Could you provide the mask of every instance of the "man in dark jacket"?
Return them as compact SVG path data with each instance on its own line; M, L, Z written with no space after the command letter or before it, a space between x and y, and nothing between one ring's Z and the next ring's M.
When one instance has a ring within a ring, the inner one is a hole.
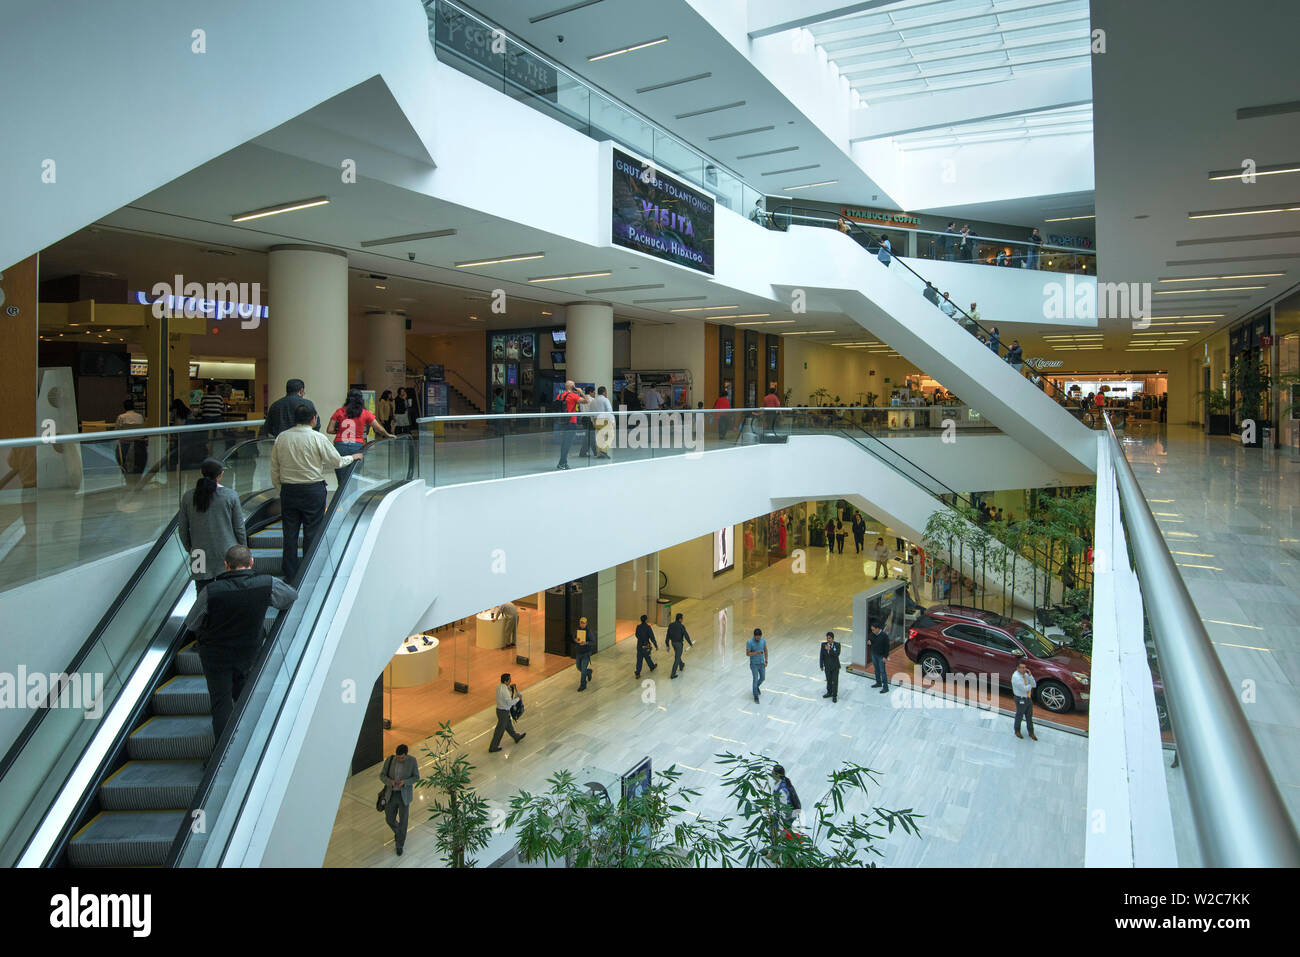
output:
M694 645L682 622L683 614L677 613L674 621L668 627L666 640L674 653L674 659L670 678L676 678L679 671L684 671L684 665L682 658L684 647L683 642Z
M295 409L304 405L311 409L313 416L317 415L314 404L304 396L305 385L302 379L289 379L286 384L286 394L268 407L263 428L265 434L273 438L295 426ZM319 429L319 419L317 418L314 428Z
M657 650L657 642L652 628L648 623L648 616L643 614L635 631L637 654L635 672L635 677L640 678L641 676L643 662L648 663L651 671L658 667L651 657L652 650Z
M855 543L855 547L856 553L861 553L865 548L864 542L866 531L865 521L860 513L855 513L852 522L852 531Z
M822 696L832 698L833 702L838 703L838 679L840 664L841 644L835 641L833 632L827 632L825 642L820 646L819 659L819 667L824 673L828 692Z
M577 669L580 673L581 679L578 691L584 691L594 671L590 668L590 661L593 650L592 643L588 641L588 623L587 618L581 617L575 633L574 648Z
M890 638L882 623L877 620L872 620L869 625L869 632L868 639L876 681L871 687L880 687L880 693L886 693L890 690L886 668L886 660L890 652Z
M263 626L268 608L286 609L297 598L296 590L271 575L254 574L252 554L245 545L234 545L225 554L226 571L200 590L190 613L191 628L197 635L198 651L208 689L215 738L219 738L232 713L234 702L238 699L263 639Z

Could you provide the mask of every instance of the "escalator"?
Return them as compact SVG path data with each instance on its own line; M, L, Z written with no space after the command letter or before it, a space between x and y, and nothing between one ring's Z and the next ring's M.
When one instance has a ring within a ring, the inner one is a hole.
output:
M0 864L7 866L159 866L168 863L180 835L195 818L194 802L222 763L237 723L258 720L250 691L271 653L304 619L292 610L268 610L262 651L221 740L214 740L207 689L195 643L185 636L184 621L195 596L174 520L155 544L67 671L73 673L102 672L104 689L96 719L52 708L38 712L0 765ZM300 592L329 590L336 569L322 544L332 540L375 500L412 475L414 458L409 438L368 445L366 462L352 470L330 501L319 540L302 565ZM279 574L282 541L278 499L269 482L270 439L237 446L226 458L226 484L240 492L256 572ZM381 467L362 468L377 458Z

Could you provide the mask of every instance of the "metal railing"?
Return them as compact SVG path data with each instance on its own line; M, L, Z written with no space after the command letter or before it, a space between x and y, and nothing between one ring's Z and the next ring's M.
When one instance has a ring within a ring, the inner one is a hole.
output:
M435 55L443 62L495 88L593 139L616 141L715 196L718 203L742 214L765 195L717 160L701 152L630 107L509 34L483 17L449 0L424 0ZM467 41L459 47L454 38L463 34Z
M1115 432L1108 421L1106 431L1114 462L1121 514L1164 679L1165 694L1186 782L1194 824L1206 867L1300 867L1300 838L1218 657Z

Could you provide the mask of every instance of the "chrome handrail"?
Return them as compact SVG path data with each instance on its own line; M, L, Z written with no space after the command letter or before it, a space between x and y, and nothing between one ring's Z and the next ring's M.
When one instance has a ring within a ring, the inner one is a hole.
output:
M123 430L108 429L102 432L59 434L49 436L0 440L0 448L11 448L106 440L117 440L202 431L216 431L228 429L244 429L259 428L265 421L261 419L220 423L203 423L192 425Z
M1106 423L1123 519L1158 657L1178 752L1185 771L1192 815L1206 867L1300 867L1300 838L1194 604L1107 416Z

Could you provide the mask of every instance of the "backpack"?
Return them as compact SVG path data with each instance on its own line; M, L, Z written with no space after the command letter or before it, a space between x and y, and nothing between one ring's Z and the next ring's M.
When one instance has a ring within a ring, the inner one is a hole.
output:
M801 803L797 793L792 783L788 778L784 778L783 783L790 800L792 809L796 811L801 810Z

